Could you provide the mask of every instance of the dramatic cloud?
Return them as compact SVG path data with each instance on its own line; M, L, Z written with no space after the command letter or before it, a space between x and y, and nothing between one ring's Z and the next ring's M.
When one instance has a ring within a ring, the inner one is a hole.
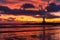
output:
M5 3L7 1L5 0L0 0L0 3Z
M41 5L44 7L48 4L47 1L49 0L0 0L0 5L5 6L7 6L11 8L18 8L25 3L31 3L35 5L37 8L40 4ZM53 0L50 0L50 2L53 2ZM58 1L59 1L60 0L58 0Z
M39 4L41 4L41 5L46 5L47 3L40 0L0 0L0 5L7 6L11 8L19 8L20 6L23 5L24 3L31 3L38 7ZM19 6L19 7L18 6Z
M60 0L55 0L56 2L60 2Z

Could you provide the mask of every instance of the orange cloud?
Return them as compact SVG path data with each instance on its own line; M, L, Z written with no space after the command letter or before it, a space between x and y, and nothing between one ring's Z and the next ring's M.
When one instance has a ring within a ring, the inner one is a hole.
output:
M15 8L19 9L21 6L22 5L25 3L31 3L35 5L36 7L40 7L38 6L41 5L43 6L43 9L48 3L46 1L38 0L6 0L4 4L3 2L1 3L0 4L0 5L7 6L10 8ZM53 2L53 0L50 1Z
M0 5L7 6L11 8L18 8L25 3L32 3L33 4L38 7L39 4L43 2L40 0L29 0L31 1L27 0L6 0L6 2L4 3L0 3ZM27 2L27 1L28 1L29 2ZM44 4L45 4L45 3L44 2Z

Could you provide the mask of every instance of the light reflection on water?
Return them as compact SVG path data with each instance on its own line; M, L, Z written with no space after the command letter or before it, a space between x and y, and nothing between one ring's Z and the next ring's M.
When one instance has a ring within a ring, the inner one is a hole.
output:
M43 40L43 37L44 35L43 35L43 25L42 26L35 26L35 27L32 26L31 27L29 26L29 27L24 26L26 27L25 29L27 29L27 28L33 28L31 30L34 29L33 31L28 31L28 32L9 32L9 33L6 32L6 33L0 33L0 40ZM49 25L47 26L45 25L45 40L60 40L60 25L59 26L57 25L57 26L51 26L51 25ZM17 30L19 27L14 29L13 31L15 30L19 31ZM0 32L3 28L0 29ZM37 29L34 29L34 28L37 28ZM6 29L8 31L7 29L9 28ZM22 28L22 27L20 29ZM5 27L6 27L6 26ZM5 29L5 28L4 29ZM29 29L30 30L30 29ZM5 31L5 30L4 30ZM12 30L11 31L12 31ZM37 31L36 31L37 30Z

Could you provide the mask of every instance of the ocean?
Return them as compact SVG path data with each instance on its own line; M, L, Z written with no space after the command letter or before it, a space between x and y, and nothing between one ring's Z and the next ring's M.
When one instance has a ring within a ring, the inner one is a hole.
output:
M60 25L0 25L0 40L60 40Z

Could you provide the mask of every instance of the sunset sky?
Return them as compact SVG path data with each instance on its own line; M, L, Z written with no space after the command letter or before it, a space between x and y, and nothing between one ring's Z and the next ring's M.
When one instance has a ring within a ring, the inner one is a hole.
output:
M21 8L22 5L26 3L30 3L30 4L33 4L35 6L35 8L38 8L39 9L39 5L42 5L43 8L46 7L48 5L48 2L47 2L48 0L0 0L0 6L6 6L12 9L18 9ZM23 21L35 21L35 22L42 22L42 19L40 19L41 17L40 18L35 18L35 17L33 17L32 15L31 16L24 16L24 15L22 16L24 18ZM54 17L57 16L60 17L59 13L60 14L60 12L49 13L49 14L46 13L47 14L47 17ZM59 1L60 2L60 0L50 0L49 3L53 2L53 3L59 4L60 5ZM20 16L17 16L17 20L21 21L22 20L21 18L21 15ZM38 14L36 16L41 16ZM15 17L15 16L12 16L10 15L11 17ZM2 16L4 19L5 15L4 16ZM46 20L49 21L50 19ZM55 21L52 19L52 21ZM9 15L8 15L9 18ZM29 18L31 18L29 19ZM32 19L30 20L30 19ZM10 14L10 13L9 13Z
M33 4L37 9L39 6L39 4L43 6L44 7L48 4L47 0L42 1L44 0L0 0L0 5L4 6L8 6L8 7L13 9L16 8L17 8L17 9L21 7L21 5L23 5L25 3L29 3ZM58 3L60 0L50 0L50 2L53 2Z

